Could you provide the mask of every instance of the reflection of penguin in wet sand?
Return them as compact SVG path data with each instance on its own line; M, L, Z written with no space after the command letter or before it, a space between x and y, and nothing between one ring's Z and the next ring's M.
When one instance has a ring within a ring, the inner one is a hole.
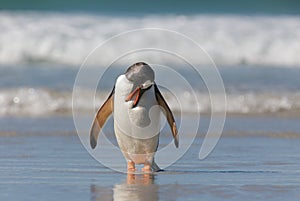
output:
M144 173L146 174L127 174L127 182L125 183L120 184L116 184L113 189L113 200L116 201L148 201L158 201L159 199L158 192L159 194L159 186L154 183L154 175L152 174L148 174Z
M115 184L112 190L108 187L98 186L93 184L90 188L91 196L91 200L94 201L110 200L119 201L134 201L138 200L149 201L159 201L159 185L155 184L154 179L155 181L154 174L146 174L148 173L140 174L134 174L128 173L126 181L119 184Z
M90 143L93 150L96 146L99 133L112 112L114 113L114 129L118 144L128 163L127 166L129 171L135 171L135 164L144 164L143 171L159 171L160 169L154 161L154 155L157 150L159 141L160 121L160 108L155 106L161 106L165 112L169 125L170 125L176 147L178 147L178 140L176 124L172 113L154 81L154 72L150 66L142 62L139 62L129 67L125 74L119 76L116 81L115 86L108 98L98 111L95 117L90 134Z

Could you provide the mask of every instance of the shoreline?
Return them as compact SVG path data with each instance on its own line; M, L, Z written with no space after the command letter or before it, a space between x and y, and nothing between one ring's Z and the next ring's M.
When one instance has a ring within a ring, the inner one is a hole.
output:
M299 133L289 132L277 132L279 133L273 132L241 132L234 131L230 132L222 132L221 138L243 137L256 137L270 138L291 139L300 139L300 131ZM53 137L57 136L66 137L73 137L78 135L76 131L66 132L56 132L52 133L48 132L49 133L37 132L25 133L6 131L0 131L0 137L44 137L49 136L47 137L53 136ZM198 138L203 139L206 133L198 133L196 138ZM167 135L167 132L162 134ZM185 135L186 138L190 135Z
M294 115L289 115L285 113L281 113L276 115L264 115L266 114L255 115L227 114L222 134L223 137L265 137L288 138L300 138L300 125L296 122L299 122L299 117L297 111ZM69 115L51 115L47 116L35 116L0 117L0 137L37 136L77 136L77 132L74 123L73 117ZM185 114L181 116L175 113L175 118L179 128L182 126L181 135L186 137L191 136L197 129L197 137L203 138L206 133L210 123L211 116L207 114L203 114L199 117L193 114ZM80 121L84 122L84 126L83 131L88 133L90 128L90 117L84 114L80 117ZM102 130L109 135L113 132L113 120L111 116ZM161 131L161 136L168 136L169 132L170 132L168 127L164 126ZM195 121L199 121L198 128L195 128Z

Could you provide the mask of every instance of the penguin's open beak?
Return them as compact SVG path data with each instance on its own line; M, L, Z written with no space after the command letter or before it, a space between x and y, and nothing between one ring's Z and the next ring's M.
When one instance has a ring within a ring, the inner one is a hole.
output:
M154 83L150 81L146 81L145 83L137 87L136 88L134 91L129 94L125 100L127 102L131 100L133 100L133 104L132 108L136 107L141 97L145 91L151 88ZM134 97L134 101L133 99Z

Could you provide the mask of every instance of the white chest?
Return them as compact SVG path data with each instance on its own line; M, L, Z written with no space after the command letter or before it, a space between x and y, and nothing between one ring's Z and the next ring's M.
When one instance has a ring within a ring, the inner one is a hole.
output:
M133 88L133 84L127 80L125 75L120 75L117 80L115 85L114 108L114 124L116 135L124 134L138 139L148 139L158 135L160 126L160 109L156 101L154 89L153 87L148 90L144 92L139 101L138 105L134 108L132 108L133 101L126 102L125 100L130 93L132 92Z

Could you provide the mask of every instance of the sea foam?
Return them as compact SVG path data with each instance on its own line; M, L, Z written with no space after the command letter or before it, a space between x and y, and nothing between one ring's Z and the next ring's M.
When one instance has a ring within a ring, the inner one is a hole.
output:
M47 89L37 88L23 88L4 89L0 90L0 116L39 116L63 114L67 115L71 115L72 111L72 91L55 91ZM278 94L278 95L266 92L258 92L256 93L250 92L236 94L232 93L227 93L227 104L226 111L227 113L242 114L259 114L268 113L300 111L300 93L294 93L290 92L285 94ZM164 90L162 92L172 111L187 114L197 114L198 110L201 114L210 113L211 107L210 96L206 93L196 93L196 98L188 91L179 94L184 96L184 102L178 103L178 99L173 95ZM94 94L93 92L83 89L79 92L83 95L76 100L76 111L78 112L86 113L95 112L107 98L109 91ZM221 110L223 103L216 102L215 108L217 112L222 112ZM95 103L85 97L90 97L95 95Z
M189 16L175 15L125 16L113 16L82 14L68 13L14 12L2 12L0 14L0 64L4 65L11 64L19 64L35 62L58 63L78 66L93 49L106 40L115 35L129 30L145 28L161 28L179 32L191 38L207 51L218 65L238 65L242 64L276 66L300 66L300 59L299 55L300 49L300 16L283 16L279 15L269 16L220 15L193 15ZM132 41L126 41L121 44L111 46L108 50L112 57L118 57L116 50ZM173 40L171 50L179 48L190 54L196 54L190 47L179 46ZM156 39L150 41L142 37L135 40L149 48ZM173 39L158 35L157 41L169 41ZM100 65L104 62L100 59L96 59L93 64ZM202 61L193 61L200 63Z

